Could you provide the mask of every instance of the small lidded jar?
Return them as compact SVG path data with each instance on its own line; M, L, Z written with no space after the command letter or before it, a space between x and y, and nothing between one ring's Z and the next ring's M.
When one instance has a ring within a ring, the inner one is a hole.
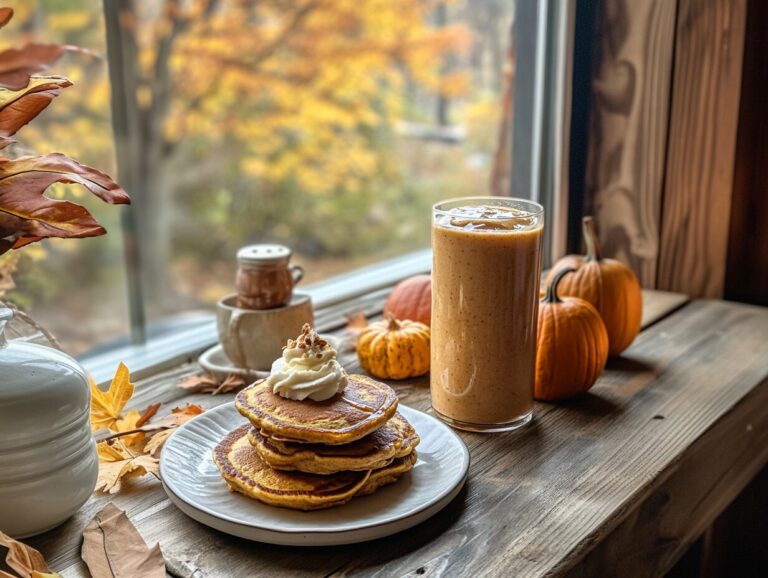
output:
M260 244L243 247L237 252L238 268L235 284L238 295L237 306L244 309L267 309L279 307L286 305L290 302L294 286L302 279L304 272L300 266L288 264L292 254L290 248L277 244Z

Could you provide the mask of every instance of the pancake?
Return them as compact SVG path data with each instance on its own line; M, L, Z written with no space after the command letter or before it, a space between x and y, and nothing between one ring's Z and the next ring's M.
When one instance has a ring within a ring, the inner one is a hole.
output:
M396 459L389 465L383 468L373 471L361 489L356 493L356 497L368 495L373 493L382 486L394 483L404 474L411 470L417 461L417 453L413 451L406 456Z
M352 443L341 445L308 444L275 440L255 428L250 429L249 439L264 461L274 468L282 470L293 470L321 474L330 474L342 471L359 471L380 469L390 464L394 459L408 455L419 442L419 437L409 422L398 412L391 419L372 433Z
M235 404L238 411L258 429L266 430L269 435L303 442L335 445L346 444L360 439L376 430L393 416L397 408L398 399L392 387L362 375L349 375L346 389L327 400L318 402L307 399L300 401L284 398L273 393L266 380L258 381L237 394Z
M320 475L297 472L283 472L273 469L263 461L248 440L248 432L251 426L246 424L229 433L213 450L213 460L232 490L270 505L303 510L316 510L344 504L364 487L370 475L370 471L360 472L344 472L332 475Z

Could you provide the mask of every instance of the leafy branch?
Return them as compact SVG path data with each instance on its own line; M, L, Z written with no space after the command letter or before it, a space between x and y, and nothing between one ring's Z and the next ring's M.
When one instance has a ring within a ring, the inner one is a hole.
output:
M126 192L107 175L59 153L36 156L23 156L12 160L0 155L0 254L50 237L79 238L103 235L107 232L84 207L73 202L48 198L44 193L54 183L79 184L108 204L128 204L130 200ZM88 52L75 46L32 43L19 49L11 48L0 52L0 151L11 144L13 135L42 112L63 89L73 85L68 79L58 76L36 76L38 72L45 70L66 52ZM13 18L13 9L0 6L0 29Z

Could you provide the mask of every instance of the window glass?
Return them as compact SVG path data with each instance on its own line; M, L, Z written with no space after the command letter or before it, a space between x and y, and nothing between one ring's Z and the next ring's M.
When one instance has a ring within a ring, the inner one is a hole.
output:
M25 0L17 3L17 20L0 34L5 45L30 38L83 45L105 58L69 54L55 68L76 81L33 125L19 133L26 146L38 151L60 150L116 176L115 155L123 184L132 197L141 268L128 274L141 277L143 304L151 324L173 327L167 318L211 308L217 299L233 290L236 249L248 243L277 242L290 246L307 272L303 284L429 245L430 205L446 197L506 192L499 184L509 154L502 141L509 129L510 82L509 39L515 4L509 0L150 0L104 3L94 0ZM119 226L120 210L80 197L111 234L91 240L46 242L28 250L19 265L18 288L10 295L59 336L70 351L79 353L128 331L125 268ZM109 60L118 113L128 122L112 147L110 113Z
M13 278L16 288L0 287L4 297L23 309L58 338L65 350L73 354L79 354L100 344L124 337L128 331L127 307L120 221L120 208L104 204L77 186L56 186L48 190L48 196L63 196L85 206L108 231L108 235L89 239L56 240L44 241L0 256L0 272L14 269ZM84 163L114 175L115 171L110 117L108 76L105 49L101 2L97 0L69 0L65 2L25 0L9 3L15 12L13 20L0 31L1 48L18 47L28 42L74 44L88 49L95 54L73 53L64 55L47 73L67 76L75 85L67 88L35 119L14 136L18 143L1 152L7 156L62 152Z

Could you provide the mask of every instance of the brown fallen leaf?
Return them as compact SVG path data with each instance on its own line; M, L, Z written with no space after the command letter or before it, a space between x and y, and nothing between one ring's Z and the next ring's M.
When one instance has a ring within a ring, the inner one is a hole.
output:
M347 352L348 351L355 351L358 338L360 333L369 325L364 310L359 311L346 315L347 323L345 330L341 336L340 343L338 347L339 351Z
M145 438L144 431L153 431L143 429L147 423L157 412L161 404L157 403L149 406L142 414L135 410L131 410L122 418L117 420L114 427L115 434L107 437L106 439L111 439L114 437L122 437L122 442L132 447L140 447Z
M167 429L156 433L148 440L143 450L152 457L158 457L161 450L167 440L174 431L174 429Z
M189 376L178 382L177 386L188 391L198 393L224 394L238 390L248 384L242 376L235 374L229 374L223 381L219 381L215 376L208 374L202 374Z
M86 564L93 578L119 578L131 576L140 576L144 578L165 578L166 574L165 562L158 543L150 549L124 512L109 502L102 510L98 512L84 530L81 557Z
M356 312L346 315L347 322L346 329L351 332L358 334L368 326L368 322L364 311L361 310Z
M236 374L230 374L216 389L211 392L213 395L229 393L243 388L247 383L245 379L241 376Z
M29 578L60 577L60 575L51 573L43 556L39 551L21 542L14 539L0 531L0 547L8 550L5 559L5 564L17 574L11 574L0 569L0 578L16 578L16 575L21 576L21 578Z
M154 456L159 452L160 448L172 431L178 427L204 411L202 406L195 404L187 404L187 406L174 408L171 413L156 420L151 423L147 423L135 429L117 432L102 438L101 441L108 441L116 438L129 439L129 436L139 433L143 434L153 432L158 432L144 445L143 452Z
M136 427L140 427L147 423L158 411L162 404L159 402L149 406L143 413L137 421Z
M112 494L118 493L122 488L122 480L149 474L159 477L159 464L157 459L148 455L134 455L119 441L112 443L103 441L97 444L97 448L99 460L99 471L95 490Z

